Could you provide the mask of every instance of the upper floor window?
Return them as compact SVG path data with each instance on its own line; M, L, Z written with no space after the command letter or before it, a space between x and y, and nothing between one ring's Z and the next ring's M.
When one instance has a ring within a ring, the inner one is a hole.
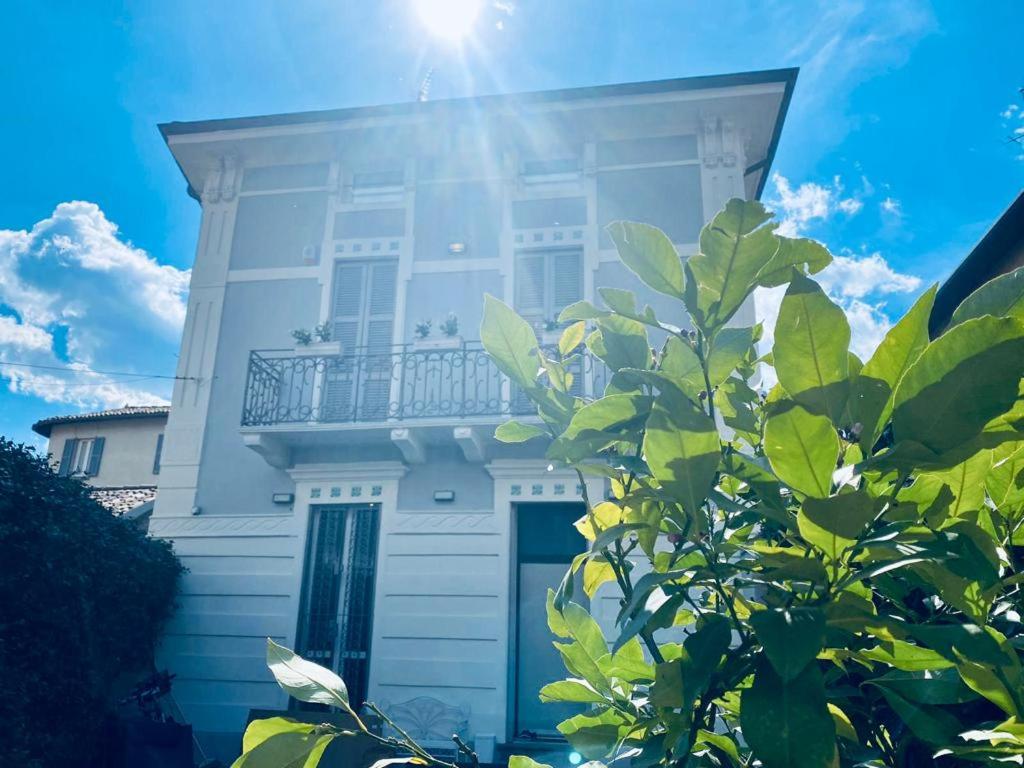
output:
M101 437L79 439L71 438L65 441L58 472L62 476L94 476L98 474L100 467L105 440Z
M160 474L160 469L164 434L160 433L157 437L153 466L153 474Z
M517 255L515 285L515 302L517 311L536 327L542 327L548 323L557 321L558 316L564 308L581 299L583 292L583 267L582 251L578 249L554 249L550 250L521 252Z

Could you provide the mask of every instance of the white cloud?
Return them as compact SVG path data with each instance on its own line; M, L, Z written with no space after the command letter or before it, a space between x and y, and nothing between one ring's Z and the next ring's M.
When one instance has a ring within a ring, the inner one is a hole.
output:
M45 330L36 326L20 323L14 318L7 316L0 316L0 348L7 347L22 350L46 351L51 348L53 341L52 336Z
M844 188L840 178L835 176L831 184L824 185L813 182L806 182L794 187L787 178L776 172L772 176L776 196L768 202L780 213L779 234L792 237L803 233L814 221L825 221L838 211L850 216L856 215L863 206L862 201L854 196L843 197Z
M900 201L888 196L879 204L881 211L894 217L902 217L902 205Z
M814 277L834 302L844 309L850 324L851 332L850 350L864 361L870 356L891 327L892 322L887 314L885 297L895 294L914 292L921 286L921 278L895 271L880 254L874 253L864 257L836 256L831 264ZM774 328L785 292L785 285L770 289L756 289L754 296L756 317L765 326L761 349L770 350L774 340ZM769 387L775 383L774 371L766 371L764 386Z
M831 264L814 277L830 295L842 297L860 299L872 294L877 295L914 292L921 284L921 279L915 276L900 273L893 269L881 255L876 252L864 257L844 256L835 256Z
M116 225L94 203L75 201L59 204L50 216L26 230L0 230L0 342L0 362L56 367L67 367L69 358L75 361L74 372L2 365L0 371L12 391L80 407L106 407L166 401L161 394L131 383L130 377L96 373L96 369L138 371L137 362L158 346L175 347L185 318L189 271L162 264L121 237Z

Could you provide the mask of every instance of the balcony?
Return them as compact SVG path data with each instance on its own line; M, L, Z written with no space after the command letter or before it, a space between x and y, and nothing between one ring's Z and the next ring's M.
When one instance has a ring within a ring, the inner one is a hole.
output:
M250 352L241 423L246 443L275 466L287 466L289 447L322 443L343 432L350 438L368 441L390 440L398 446L407 460L415 462L422 454L423 441L432 442L443 432L460 444L469 459L478 458L483 453L481 441L488 438L491 430L474 428L494 425L514 415L536 415L528 399L504 376L477 341L460 342L454 339L449 347L402 345L386 350L357 349L347 353L294 350L257 350ZM576 394L585 395L603 391L610 374L602 362L585 353L577 361L573 388Z

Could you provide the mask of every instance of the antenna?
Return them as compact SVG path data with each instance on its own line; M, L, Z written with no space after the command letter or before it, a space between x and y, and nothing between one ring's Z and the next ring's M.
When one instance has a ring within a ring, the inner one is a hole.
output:
M428 101L431 83L434 71L434 67L430 67L427 72L421 84L418 92L417 101L422 102Z

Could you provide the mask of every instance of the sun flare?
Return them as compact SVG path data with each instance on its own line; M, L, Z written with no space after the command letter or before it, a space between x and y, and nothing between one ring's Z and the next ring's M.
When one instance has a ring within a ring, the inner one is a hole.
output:
M453 43L457 43L467 36L474 26L481 9L481 0L412 0L421 21L431 35L441 38Z

